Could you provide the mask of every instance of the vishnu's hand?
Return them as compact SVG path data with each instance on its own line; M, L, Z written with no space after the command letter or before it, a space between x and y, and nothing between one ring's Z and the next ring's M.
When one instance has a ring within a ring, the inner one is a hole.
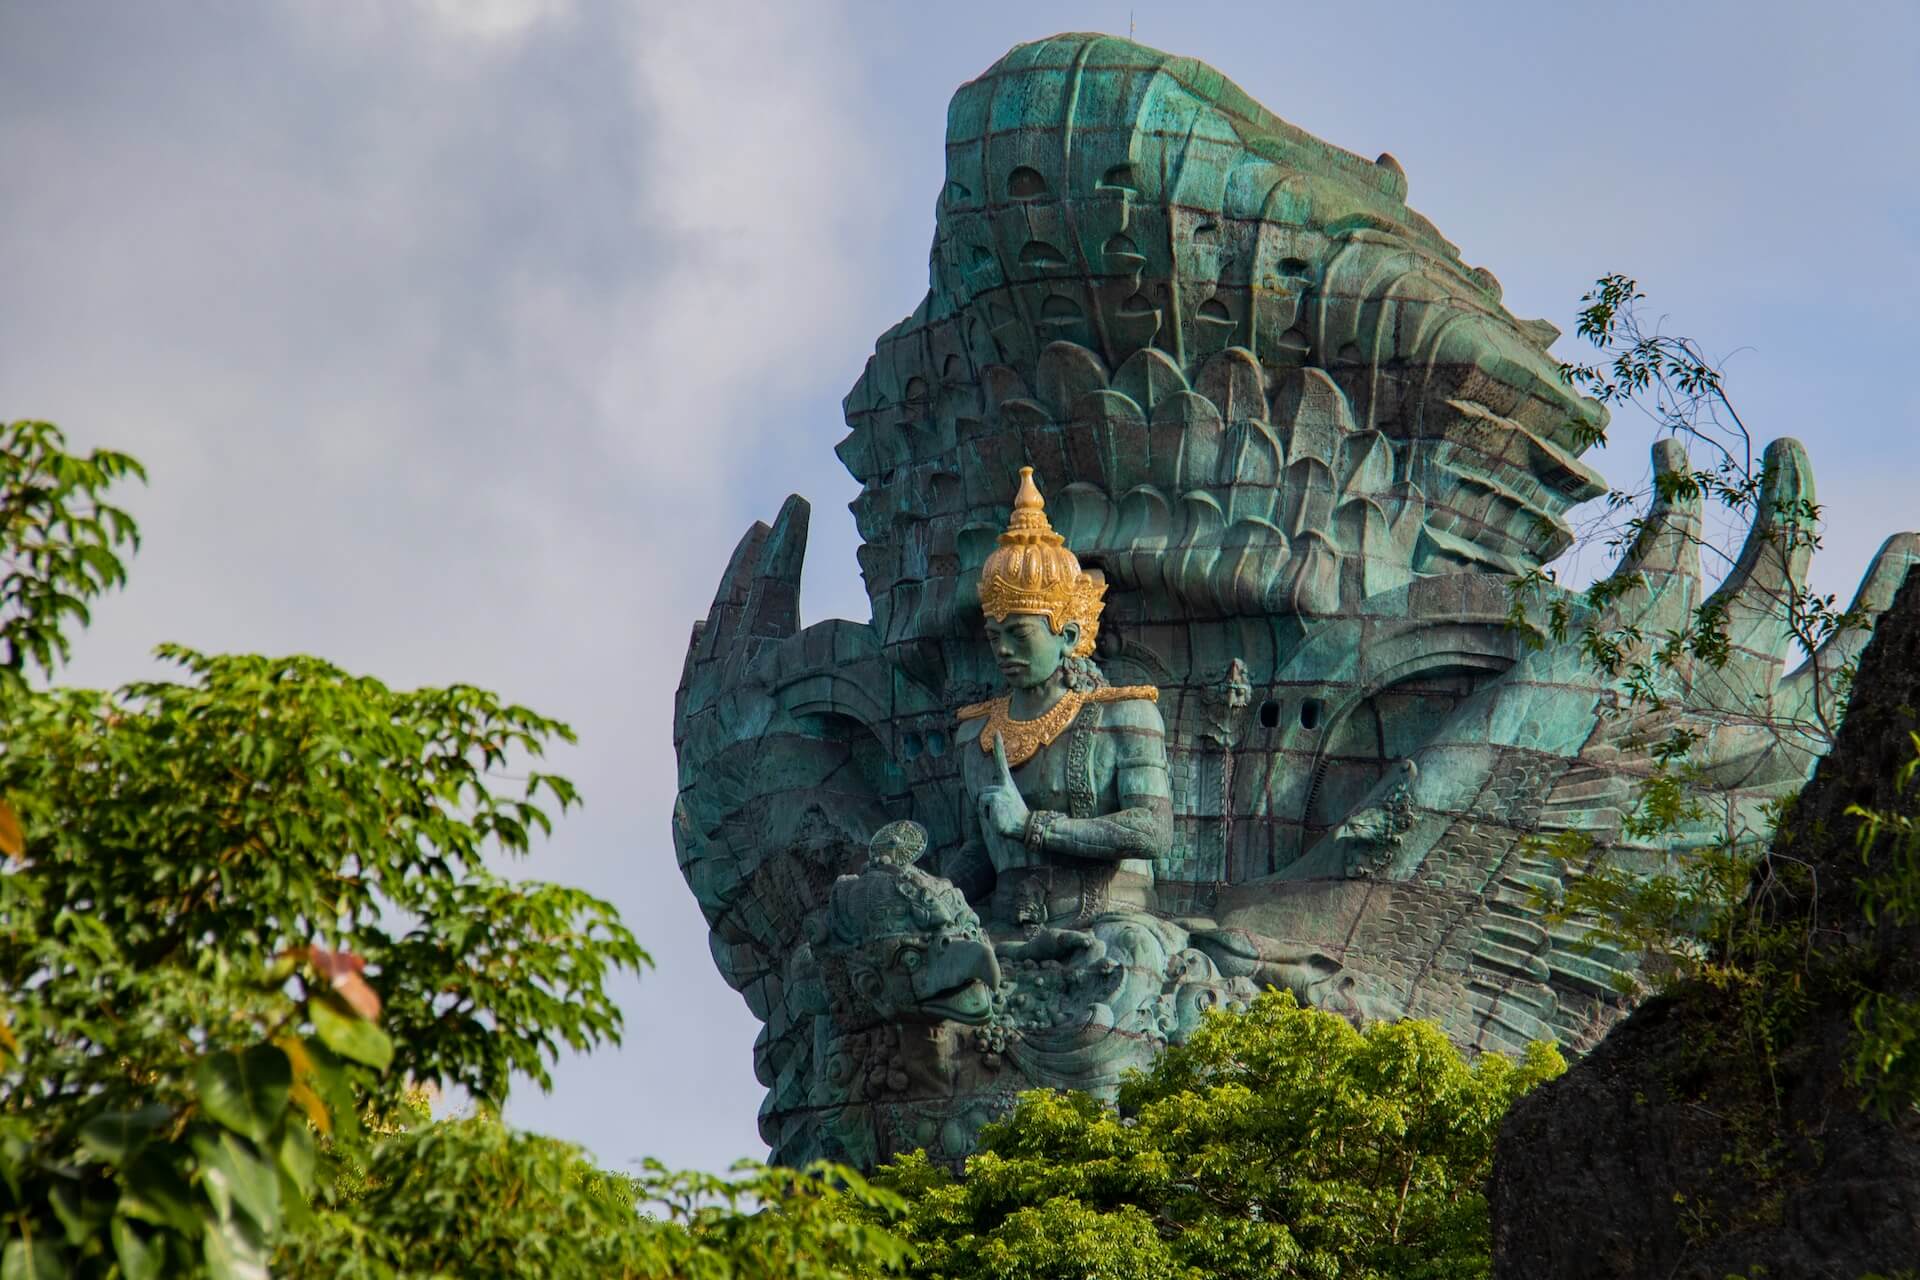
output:
M993 756L999 775L998 781L983 790L978 798L980 818L984 828L1006 838L1019 840L1024 837L1030 811L1012 779L1001 736L996 733L993 744Z

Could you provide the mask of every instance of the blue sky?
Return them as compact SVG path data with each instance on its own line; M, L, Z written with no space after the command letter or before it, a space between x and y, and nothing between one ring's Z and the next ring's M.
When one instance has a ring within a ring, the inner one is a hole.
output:
M1110 30L1211 62L1281 116L1357 153L1394 152L1410 176L1410 202L1504 284L1512 311L1570 327L1580 292L1603 271L1637 275L1671 325L1726 359L1734 395L1760 436L1797 435L1810 446L1829 523L1815 584L1846 596L1884 535L1920 524L1920 391L1913 352L1920 264L1920 11L1907 4L1081 4L591 3L587 0L248 0L179 6L74 1L0 7L0 415L52 417L80 441L125 447L150 463L152 486L131 499L147 534L129 589L100 608L70 677L98 684L139 676L162 639L222 650L315 652L401 685L471 680L573 722L582 741L559 760L588 802L524 868L613 897L660 963L623 990L627 1046L562 1064L554 1094L517 1097L512 1119L583 1142L612 1165L647 1155L712 1169L757 1154L751 1016L711 970L702 920L673 867L670 707L685 639L740 532L797 490L815 503L805 615L862 617L838 406L878 335L923 293L947 96L1015 43L1063 30ZM1645 430L1623 418L1602 466L1621 484L1645 472Z

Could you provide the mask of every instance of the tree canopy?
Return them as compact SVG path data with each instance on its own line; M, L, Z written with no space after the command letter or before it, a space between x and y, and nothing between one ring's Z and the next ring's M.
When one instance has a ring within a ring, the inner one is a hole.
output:
M1492 1053L1469 1065L1437 1026L1416 1019L1357 1030L1337 1015L1297 1007L1290 993L1268 992L1244 1014L1211 1013L1203 1029L1122 1088L1117 1110L1083 1094L1025 1093L1012 1113L987 1128L981 1149L958 1179L916 1154L883 1169L878 1179L909 1199L901 1233L921 1250L914 1275L1029 1280L1124 1280L1173 1277L1278 1278L1391 1277L1422 1280L1485 1275L1489 1251L1487 1207L1482 1192L1500 1119L1518 1095L1565 1069L1557 1051L1537 1043L1520 1063Z
M510 756L532 762L567 726L464 685L402 693L308 657L215 656L163 645L180 676L103 691L33 688L23 669L49 669L67 650L62 626L87 619L87 600L125 577L117 552L137 537L133 521L103 495L139 465L117 453L72 456L49 424L12 425L3 437L6 583L1 612L0 777L8 867L0 885L0 1188L9 1227L5 1276L263 1274L272 1242L371 1150L363 1122L402 1113L407 1091L428 1083L497 1106L517 1071L542 1084L558 1051L617 1041L621 1017L604 989L607 975L648 961L609 903L565 886L501 878L488 855L526 853L534 833L577 800L569 783L535 770L505 787L497 775Z

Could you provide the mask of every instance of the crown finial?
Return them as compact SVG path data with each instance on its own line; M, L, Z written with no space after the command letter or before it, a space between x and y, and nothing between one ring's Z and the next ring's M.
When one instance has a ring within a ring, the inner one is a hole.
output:
M1063 546L1065 540L1053 530L1045 513L1044 500L1033 479L1033 467L1024 465L1020 470L1020 483L1014 500L1012 514L1007 530L999 536L998 543L1002 547L1029 545Z

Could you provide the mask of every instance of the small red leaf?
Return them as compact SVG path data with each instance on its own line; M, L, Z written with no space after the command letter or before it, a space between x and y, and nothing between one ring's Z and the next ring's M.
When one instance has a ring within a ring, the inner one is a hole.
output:
M365 962L363 958L346 951L331 951L314 943L307 948L309 961L318 974L332 982L347 974L359 974L364 970Z
M308 958L317 975L327 980L330 987L353 1012L370 1022L377 1019L381 1009L380 997L362 976L366 963L363 957L344 951L331 951L314 944L308 948Z
M378 994L357 972L335 979L333 989L355 1012L368 1021L378 1020L381 1009L381 1003Z

